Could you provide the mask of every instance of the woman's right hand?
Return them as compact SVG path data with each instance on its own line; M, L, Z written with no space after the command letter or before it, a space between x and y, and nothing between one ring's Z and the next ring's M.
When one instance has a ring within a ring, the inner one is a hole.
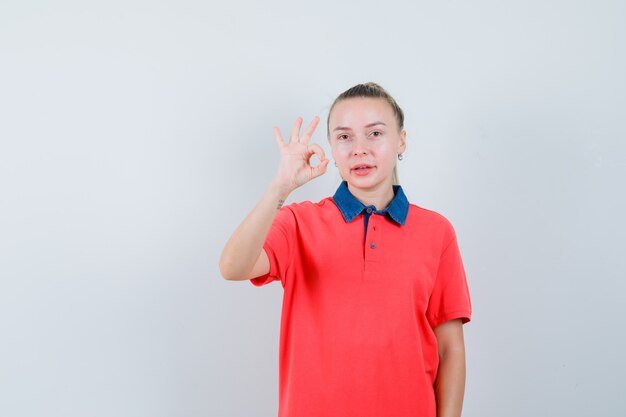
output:
M308 144L320 120L316 115L302 136L300 136L300 129L303 121L301 117L298 117L291 132L289 143L285 142L278 127L274 127L275 136L281 155L279 167L277 175L275 179L275 183L288 192L292 191L311 180L325 173L329 161L325 156L323 149L318 144ZM321 162L316 166L311 166L311 157L316 154Z

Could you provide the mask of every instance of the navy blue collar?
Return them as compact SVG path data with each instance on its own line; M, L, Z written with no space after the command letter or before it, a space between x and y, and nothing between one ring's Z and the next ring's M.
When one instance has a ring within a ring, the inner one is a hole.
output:
M394 197L388 207L382 210L375 210L375 206L366 206L357 199L349 190L346 181L342 181L333 197L333 201L337 206L342 214L346 222L350 222L369 207L377 214L383 215L387 215L398 224L403 225L405 224L409 209L409 203L400 185L393 185Z

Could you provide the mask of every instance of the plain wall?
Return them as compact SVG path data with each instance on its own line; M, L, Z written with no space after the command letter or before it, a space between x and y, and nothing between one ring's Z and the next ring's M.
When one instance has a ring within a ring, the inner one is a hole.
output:
M278 168L278 152L271 127L289 131L297 116L325 118L334 96L358 82L376 81L388 89L405 111L409 147L399 165L400 182L412 203L443 213L455 226L470 286L474 315L465 328L468 372L463 416L622 416L624 411L625 339L623 331L625 279L626 77L626 7L623 1L414 1L292 2L114 1L110 2L0 0L0 416L180 416L249 417L277 415L278 339L282 288L278 282L258 289L247 282L226 282L219 276L218 259L226 240L259 199ZM331 162L327 174L295 191L288 201L319 200L334 193L340 178ZM313 138L330 154L323 122Z

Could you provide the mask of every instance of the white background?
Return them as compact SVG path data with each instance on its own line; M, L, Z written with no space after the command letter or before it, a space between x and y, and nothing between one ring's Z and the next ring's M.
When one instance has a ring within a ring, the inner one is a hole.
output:
M624 410L625 340L623 331L625 279L626 77L626 7L623 1L356 1L352 2L160 1L0 1L0 416L276 416L278 397L278 335L282 290L278 282L258 289L247 282L226 282L219 276L218 261L224 242L261 196L277 169L278 156L272 126L288 132L297 116L325 118L335 96L358 82L376 81L390 91L407 114L408 149L399 167L400 181L412 203L440 212L455 225L468 277L474 311L473 320L464 327L468 362L464 417L621 416ZM294 192L289 201L318 200L334 193L340 178L332 162L326 175ZM314 138L330 156L322 123Z

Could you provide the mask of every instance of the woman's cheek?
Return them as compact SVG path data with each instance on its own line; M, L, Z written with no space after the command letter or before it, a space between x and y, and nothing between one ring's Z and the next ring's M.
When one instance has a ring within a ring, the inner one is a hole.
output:
M337 144L333 151L333 155L335 155L335 159L338 160L344 160L349 158L351 148L345 144Z
M350 142L346 141L344 141L336 144L338 150L339 150L342 152L349 152L349 150L351 147L352 146Z

